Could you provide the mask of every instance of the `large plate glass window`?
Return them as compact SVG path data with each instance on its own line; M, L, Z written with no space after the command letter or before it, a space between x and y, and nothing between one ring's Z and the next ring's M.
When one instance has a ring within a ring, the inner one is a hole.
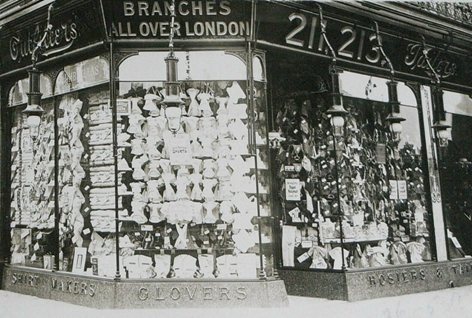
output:
M446 113L446 120L449 127L449 139L447 143L447 147L439 150L441 155L439 159L441 185L443 206L445 210L445 217L447 228L448 249L450 258L455 258L470 257L472 254L472 219L471 215L472 207L472 147L470 141L470 137L472 133L472 99L468 95L445 91L444 94L444 105Z
M387 80L347 72L341 74L343 103L347 112L344 129L340 137L333 138L333 130L326 112L330 104L327 83L319 76L310 76L311 87L299 78L300 90L277 95L280 109L276 118L276 127L281 137L276 159L280 203L282 207L281 221L281 264L283 268L314 269L356 269L424 262L432 259L431 252L431 216L427 209L424 181L422 149L418 110L412 92L404 85L399 83L400 115L406 119L402 124L402 130L392 133L386 119L389 115Z
M268 191L269 182L267 177L261 177L268 164L265 152L257 150L267 145L265 133L265 96L260 85L255 90L256 116L250 116L250 108L245 52L202 51L198 52L175 52L179 62L180 97L185 103L177 112L169 111L162 102L165 97L166 66L164 60L168 52L142 52L125 60L119 67L119 93L117 97L117 109L121 124L118 134L118 146L122 155L118 168L123 174L119 180L120 196L124 213L120 220L121 228L119 235L121 263L124 269L123 278L182 278L253 279L272 274L271 264L272 254L262 251L261 243L270 245L270 233L266 230L260 230L263 224L258 216L269 218ZM262 64L259 60L257 69L262 70ZM251 122L257 117L258 123Z

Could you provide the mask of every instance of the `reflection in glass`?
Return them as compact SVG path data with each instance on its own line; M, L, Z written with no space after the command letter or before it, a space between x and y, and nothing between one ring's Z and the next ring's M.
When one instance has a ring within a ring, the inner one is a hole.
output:
M472 148L470 142L470 137L472 134L472 118L469 114L464 116L465 110L459 107L460 103L457 104L447 103L445 98L445 107L449 106L451 112L446 113L447 123L451 126L447 148L443 149L441 159L439 163L443 204L445 212L447 229L448 249L450 258L460 258L472 255L472 219L471 215L472 207L472 162ZM469 96L457 96L457 101L466 101ZM445 96L451 95L446 93Z

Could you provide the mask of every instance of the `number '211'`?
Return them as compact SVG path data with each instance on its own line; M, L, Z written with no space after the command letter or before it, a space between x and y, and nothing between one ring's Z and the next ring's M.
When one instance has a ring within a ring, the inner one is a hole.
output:
M308 23L307 18L304 14L296 12L291 14L289 17L289 21L299 20L300 24L293 29L285 38L287 44L309 49L312 50L316 44L317 46L317 50L323 52L325 48L325 43L323 37L319 35L318 43L315 43L315 39L318 23L318 17L314 15L311 19L311 23ZM337 51L337 55L352 59L362 60L363 56L370 63L374 64L378 63L381 57L381 54L378 47L371 47L369 51L364 55L364 42L366 35L366 31L362 29L359 35L357 30L352 26L344 26L340 31L342 35L347 34L351 36L344 42L342 44ZM308 41L303 40L295 37L301 32L308 27L310 31ZM373 42L376 36L373 32L368 38L369 42ZM327 20L323 21L327 26ZM354 47L357 39L357 47Z

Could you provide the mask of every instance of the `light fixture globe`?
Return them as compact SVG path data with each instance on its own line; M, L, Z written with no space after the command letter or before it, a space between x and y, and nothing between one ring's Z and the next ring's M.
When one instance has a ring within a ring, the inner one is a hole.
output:
M333 135L338 137L343 135L343 128L345 123L345 119L344 118L349 112L345 110L343 106L341 105L332 105L326 112L327 115L330 116L330 122L333 128Z
M403 130L403 126L402 126L401 122L405 121L406 119L402 117L397 113L392 113L384 119L387 124L388 122L389 128L393 136L393 140L398 142L401 138L401 134Z
M181 126L181 122L182 110L180 107L166 107L165 111L165 115L167 119L168 127L168 128L171 132L175 134L179 130Z
M35 67L31 68L33 69L28 70L29 78L29 91L26 93L28 97L27 107L21 112L27 116L27 124L29 128L30 132L30 136L34 141L38 136L39 132L39 128L41 121L41 117L45 111L40 105L41 101L42 94L40 91L40 71Z
M342 128L344 126L345 122L344 117L342 116L336 115L332 115L330 121L331 125L336 128Z
M27 107L22 111L28 118L34 116L41 117L44 112L45 112L40 105L36 104L32 105L27 105Z
M449 128L451 128L450 124L449 126L445 121L439 121L432 126L432 127L435 132L436 132L436 136L438 140L439 147L444 148L448 146L448 141L450 137L450 133L448 129Z

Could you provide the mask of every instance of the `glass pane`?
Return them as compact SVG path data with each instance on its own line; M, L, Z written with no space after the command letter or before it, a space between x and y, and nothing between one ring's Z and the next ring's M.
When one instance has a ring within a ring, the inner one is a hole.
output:
M304 269L312 268L335 269L364 268L420 262L431 260L430 241L430 215L427 211L422 168L421 148L418 111L414 107L401 106L400 113L405 119L399 140L390 130L385 119L389 114L387 104L366 100L344 97L344 106L350 113L344 118L345 128L341 131L334 131L325 112L328 106L320 95L301 96L286 99L277 117L279 132L284 139L277 157L279 184L282 188L280 200L284 211L282 231L282 266Z
M60 94L69 92L107 82L109 77L109 67L107 59L100 57L96 57L74 64L63 67L65 69L59 73L56 80L54 94Z
M233 55L227 54L223 51L199 51L195 52L175 52L175 56L179 59L178 73L177 78L181 80L246 80L246 67L244 62L239 58ZM120 66L119 72L120 81L162 81L166 80L166 70L164 60L168 55L168 52L140 52L140 53L125 60Z
M115 236L115 182L111 114L108 101L108 90L91 89L83 92L64 95L58 101L59 193L59 270L74 272L72 273L114 277L116 272ZM120 199L118 203L119 215L123 212ZM97 262L100 255L102 262Z
M9 106L13 106L28 102L27 101L27 94L29 87L29 79L25 78L16 82L14 86L10 89L9 96ZM42 94L42 98L44 98L52 96L52 82L49 76L44 74L40 74L40 90Z
M441 155L439 163L441 168L440 173L442 194L447 226L448 244L449 256L452 258L471 257L472 253L471 209L472 205L472 147L470 141L470 137L472 134L472 117L469 110L464 106L470 103L470 98L465 95L445 93L445 108L447 100L448 110L454 113L447 113L448 124L451 125L450 133L450 137L446 148L439 148ZM452 103L451 96L455 97L456 103Z
M265 76L264 67L262 61L259 57L255 57L253 60L253 76L255 81L259 81L261 82L265 81L266 77Z
M35 134L28 128L26 115L22 113L22 109L17 108L13 110L11 158L11 195L12 199L10 207L12 247L11 263L43 268L52 268L54 251L54 200L54 118L53 105L49 103L42 106L46 113L42 116L39 128ZM37 134L37 138L31 137Z
M463 94L446 91L443 93L444 107L446 112L461 115L472 116L472 99L470 96Z
M347 71L343 71L340 75L341 84L341 91L343 96L360 98L382 102L388 102L388 94L387 79ZM398 84L398 94L401 98L400 102L404 105L416 106L416 99L412 91L404 83L400 82Z
M255 160L249 149L249 121L246 91L246 67L240 60L223 52L199 52L177 53L179 60L180 96L185 104L174 118L163 105L165 73L164 59L168 53L147 52L127 59L120 67L119 103L129 101L130 111L122 114L123 126L122 134L123 159L120 163L126 168L123 177L123 203L129 214L121 221L120 248L125 270L123 277L132 278L217 278L221 279L242 278L257 279L259 274L260 260L257 184L255 180Z
M257 178L258 209L260 233L261 250L263 269L266 276L273 276L275 263L273 252L273 245L274 235L273 231L274 223L274 219L272 215L271 206L272 203L270 199L271 189L271 179L269 157L267 122L267 112L265 83L255 82L254 104L255 119L254 124L254 134L253 143L255 147L254 165Z

